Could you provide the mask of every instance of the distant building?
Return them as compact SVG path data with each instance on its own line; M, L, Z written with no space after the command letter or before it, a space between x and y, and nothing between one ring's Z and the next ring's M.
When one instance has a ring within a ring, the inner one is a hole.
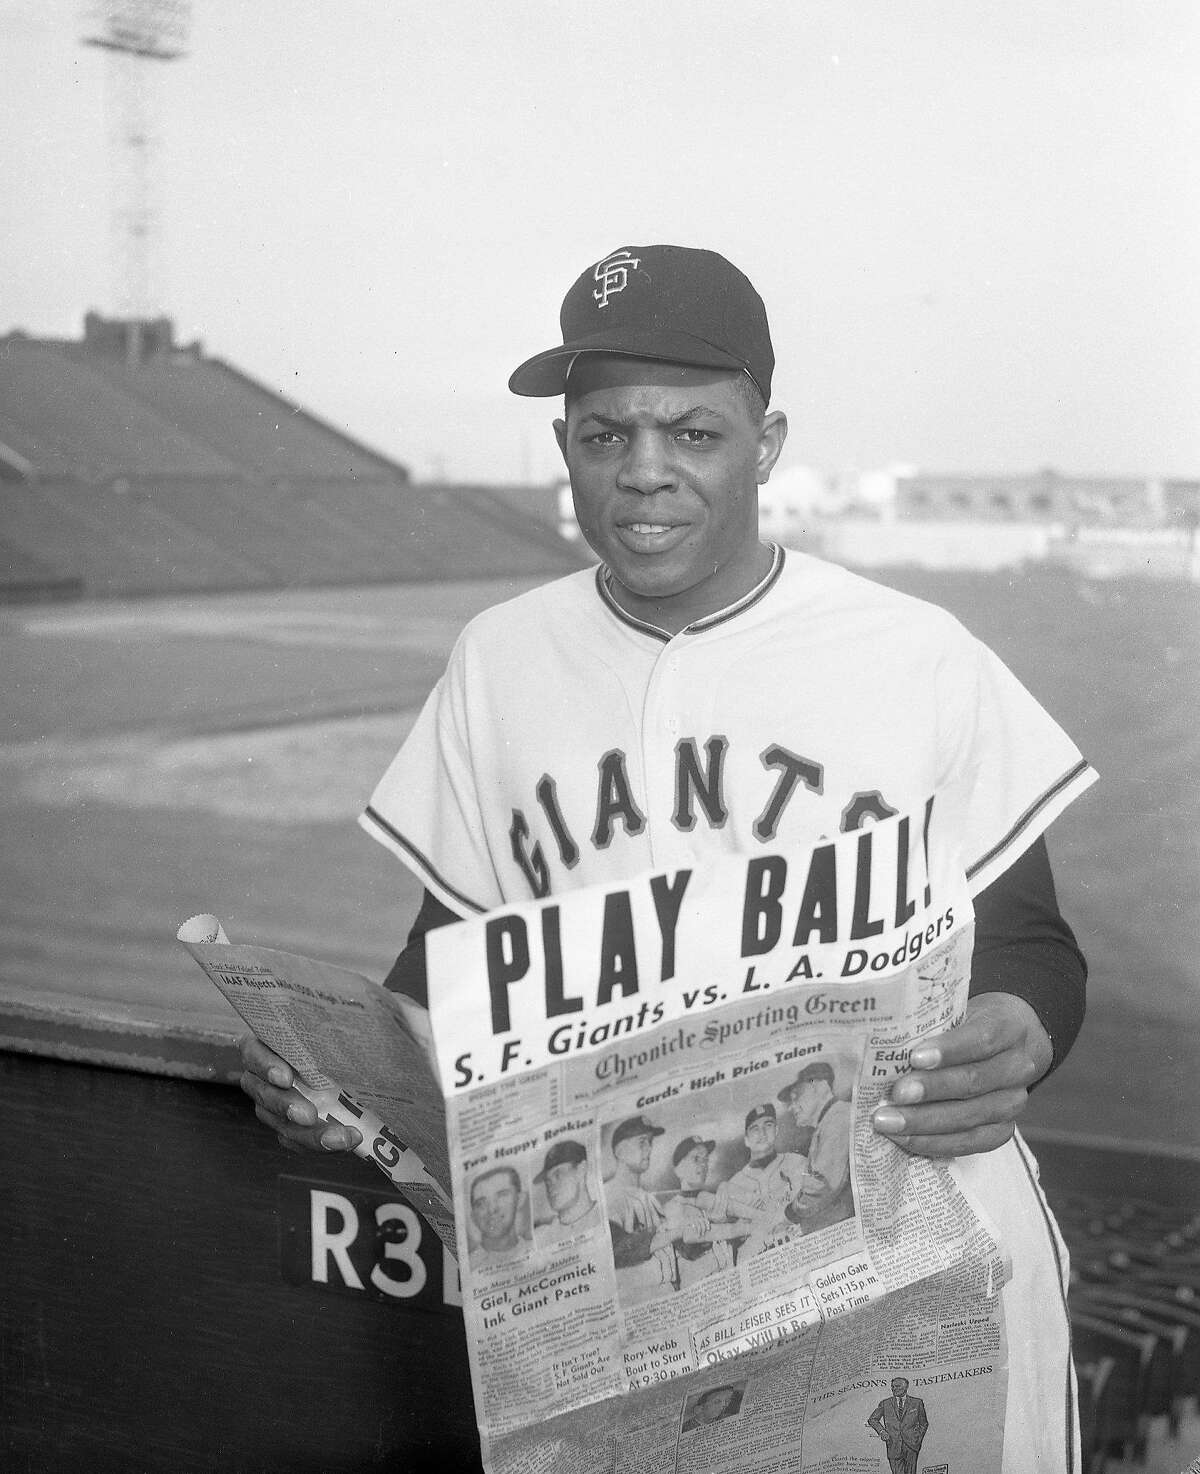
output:
M1064 476L1050 469L1026 475L944 474L896 467L826 479L806 471L808 494L799 497L787 483L773 494L774 478L761 502L760 525L764 536L856 566L873 567L908 564L932 568L994 570L1041 562L1065 566L1091 577L1200 578L1200 482L1154 478Z
M1195 483L1173 483L1152 478L1064 476L1050 469L1027 475L996 475L915 473L897 480L895 510L898 520L1054 524L1070 529L1083 526L1145 528L1185 522L1189 504L1194 517L1197 506Z

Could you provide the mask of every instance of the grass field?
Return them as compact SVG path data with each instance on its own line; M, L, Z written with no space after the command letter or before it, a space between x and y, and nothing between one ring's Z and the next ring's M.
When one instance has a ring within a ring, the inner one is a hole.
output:
M520 587L506 581L30 608L0 614L0 652L7 698L0 742L0 797L6 841L0 868L0 989L19 1002L51 998L107 1018L179 1019L236 1033L233 1017L172 939L178 921L198 910L214 910L234 937L317 953L381 976L403 938L417 893L405 870L356 828L354 817L436 676L457 630L471 613ZM1194 586L1147 583L1092 584L1063 575L997 576L894 573L886 581L946 605L999 652L1075 737L1103 779L1053 827L1050 838L1063 903L1093 966L1088 1025L1067 1066L1035 1095L1028 1119L1044 1127L1182 1146L1197 1141L1192 1085L1200 1065L1200 993L1194 943L1198 910L1200 611Z

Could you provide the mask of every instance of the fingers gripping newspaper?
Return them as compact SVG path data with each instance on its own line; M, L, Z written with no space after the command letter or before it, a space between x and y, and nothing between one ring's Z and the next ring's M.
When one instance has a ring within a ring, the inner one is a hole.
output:
M729 858L504 908L426 936L431 1016L356 974L282 952L227 945L214 917L193 918L178 935L252 1029L296 1068L322 1113L363 1129L361 1153L383 1170L458 1256L483 1460L491 1474L682 1474L686 1470L821 1474L890 1469L905 1439L928 1469L1000 1467L1008 1361L1000 1292L1010 1270L988 1215L946 1165L908 1156L869 1125L917 1040L958 1023L966 1007L973 937L972 908L944 798L806 850Z
M464 1306L485 1464L495 1474L648 1474L660 1471L886 1471L905 1446L925 1469L1000 1468L1007 1362L1000 1290L1009 1271L994 1228L945 1164L909 1156L871 1130L870 1115L906 1068L912 1044L961 1020L966 1005L973 937L972 908L944 801L931 799L920 813L896 816L805 851L731 858L515 906L427 936L437 1066L445 1089Z
M218 919L207 914L192 917L180 927L176 935L253 1032L295 1069L298 1089L316 1106L321 1117L357 1128L363 1137L355 1152L378 1167L431 1226L453 1254L456 1250L442 1096L433 1065L428 1013L417 1005L358 974L309 958L269 948L230 944Z

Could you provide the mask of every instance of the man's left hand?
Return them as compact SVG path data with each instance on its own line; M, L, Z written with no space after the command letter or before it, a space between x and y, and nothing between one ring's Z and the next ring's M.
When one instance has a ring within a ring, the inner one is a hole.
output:
M946 1158L994 1150L1012 1137L1017 1119L1025 1108L1029 1089L1049 1070L1053 1053L1051 1041L1030 1005L1014 995L992 991L969 1000L963 1021L954 1029L921 1041L911 1052L911 1071L892 1088L890 1102L876 1109L872 1118L875 1129L909 1153L934 1158Z

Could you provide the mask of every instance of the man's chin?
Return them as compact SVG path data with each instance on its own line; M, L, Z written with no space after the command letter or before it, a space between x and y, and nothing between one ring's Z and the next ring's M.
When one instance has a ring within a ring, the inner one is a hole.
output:
M604 559L617 586L616 595L619 603L624 593L630 601L659 604L666 603L688 593L698 581L689 569L681 569L677 561L663 556L632 561L628 557Z

